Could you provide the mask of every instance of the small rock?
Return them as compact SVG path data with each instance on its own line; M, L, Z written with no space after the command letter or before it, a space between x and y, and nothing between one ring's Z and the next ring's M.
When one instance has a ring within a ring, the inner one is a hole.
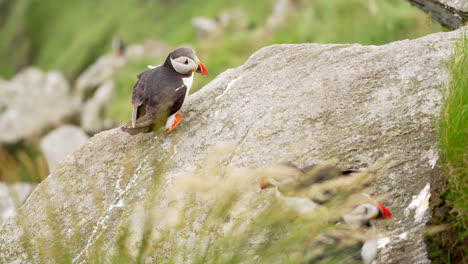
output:
M0 83L0 143L15 143L23 139L42 134L46 129L59 123L77 113L79 104L79 99L71 96L70 91L70 87L64 75L59 72L51 72L45 73L35 68L28 68L17 74L11 81Z
M114 89L115 85L113 80L107 81L99 87L93 97L85 103L81 115L81 126L86 132L91 133L95 133L101 131L106 128L105 124L103 122L102 118L106 108L110 105L114 93Z
M68 155L72 153L76 150L82 145L88 141L89 137L78 127L70 125L66 125L56 129L52 131L43 138L40 143L40 147L46 158L48 163L49 169L51 171Z
M85 70L78 78L76 82L76 89L79 96L83 97L85 93L89 90L99 86L107 80L111 79L113 74L117 71L117 69L125 65L127 61L127 54L133 54L132 47L128 47L126 52L126 56L107 55L101 57L92 65Z
M36 184L28 183L19 183L7 184L0 181L0 224L4 222L8 218L16 216L16 210L27 198L34 188L35 188Z
M292 5L291 0L277 0L273 8L273 11L271 15L268 19L266 27L267 29L272 30L282 25L291 9Z
M144 52L145 56L162 57L166 57L173 49L172 47L166 44L166 43L156 39L151 38L144 42Z
M205 39L209 37L218 33L220 29L220 27L217 23L215 19L213 19L205 17L196 17L192 19L192 25L194 28L199 39Z
M126 50L125 57L128 59L133 59L137 58L142 57L146 54L143 53L145 52L144 47L143 45L132 45L126 48Z

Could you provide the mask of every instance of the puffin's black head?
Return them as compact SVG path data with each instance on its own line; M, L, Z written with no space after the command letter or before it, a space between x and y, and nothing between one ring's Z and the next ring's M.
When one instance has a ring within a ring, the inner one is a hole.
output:
M166 64L170 64L174 70L181 74L187 74L192 72L196 72L202 75L208 76L209 75L208 71L204 65L200 62L193 49L189 48L178 48L169 54L166 60Z

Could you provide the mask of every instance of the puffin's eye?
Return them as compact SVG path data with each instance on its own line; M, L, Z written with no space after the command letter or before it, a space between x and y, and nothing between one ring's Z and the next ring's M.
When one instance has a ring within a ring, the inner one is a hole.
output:
M187 58L184 62L184 64L188 64L188 60Z

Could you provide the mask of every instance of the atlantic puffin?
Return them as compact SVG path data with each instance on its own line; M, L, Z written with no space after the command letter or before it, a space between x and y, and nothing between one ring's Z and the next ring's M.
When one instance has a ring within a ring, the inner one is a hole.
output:
M126 45L123 40L119 37L114 37L112 44L113 50L114 50L114 54L118 57L124 56L125 55Z
M325 165L311 165L303 168L299 168L292 164L288 163L265 171L266 176L261 177L259 185L260 189L274 188L277 200L296 212L300 216L313 213L317 206L327 202L344 189L349 188L350 181L353 181L354 175L359 176L358 170L350 169L343 170L335 166ZM382 220L392 218L392 212L382 204L376 202L367 194L363 194L364 199L359 199L360 203L349 212L343 215L337 224L343 222L348 225L359 228L372 228L374 235L375 235L374 225L376 220ZM378 251L377 244L377 240L371 235L362 245L359 260L366 264L370 264L377 256ZM327 258L330 255L326 254L313 259L308 263L314 263ZM370 178L360 182L361 186L368 186ZM304 189L308 190L306 197L296 196L305 190Z
M183 119L183 116L177 113L182 106L186 97L188 94L193 82L193 73L195 72L205 76L209 75L208 70L198 58L194 50L190 48L178 48L170 53L163 64L155 67L149 67L151 68L137 75L138 79L133 88L132 97L133 112L132 121L121 127L122 130L132 135L144 132L144 133L151 132L153 125L159 121L166 121L164 134L170 134Z
M344 170L335 166L327 165L310 165L303 168L300 168L290 163L281 165L286 169L281 169L282 173L272 174L265 176L260 179L260 189L266 189L272 187L277 188L279 192L287 196L294 195L301 193L307 192L306 196L317 204L323 204L339 193L342 189L346 189L354 179L354 175L359 175L357 170L349 169ZM330 183L337 183L335 184L328 184Z
M370 236L370 239L366 240L363 244L361 249L361 253L360 260L365 264L370 264L377 257L378 251L378 239L374 236L376 236L375 225L374 221L388 219L392 217L392 212L386 207L382 204L375 202L369 202L360 205L355 208L349 213L345 214L342 218L345 223L351 226L354 226L368 228L372 228L372 232L374 237Z
M339 168L334 166L312 165L302 168L300 168L290 163L286 163L274 167L270 170L266 170L263 172L269 175L261 177L259 185L260 189L274 188L277 200L284 204L285 206L294 210L299 216L311 213L314 211L318 204L322 204L325 202L322 196L309 196L305 197L297 196L296 192L313 185L322 183L326 181L343 177L358 171L352 170L342 170ZM333 196L334 192L330 192L329 188L326 188L326 192Z
M354 226L367 227L373 227L372 221L375 220L387 219L392 217L392 214L390 210L382 204L375 202L365 203L360 205L355 208L349 213L345 214L342 218L346 224Z
M375 229L375 221L387 219L392 217L391 211L383 205L374 201L369 196L365 194L369 198L367 202L359 205L350 212L342 216L342 221L337 222L337 225L346 224L352 229L340 229L335 232L328 233L323 237L327 238L318 242L324 247L323 253L316 256L309 260L308 263L320 263L325 262L329 263L336 262L335 255L339 254L345 258L341 261L344 263L356 263L371 264L376 258L378 254L378 244L377 233Z

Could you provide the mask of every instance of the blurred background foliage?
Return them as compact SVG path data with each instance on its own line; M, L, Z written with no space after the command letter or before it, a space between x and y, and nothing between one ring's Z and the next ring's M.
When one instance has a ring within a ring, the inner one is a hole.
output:
M124 0L116 2L110 0L92 1L24 0L18 1L0 0L1 11L0 26L0 77L11 78L18 70L27 65L33 65L45 70L53 70L58 69L64 72L69 79L73 80L100 56L111 51L112 37L118 35L128 44L144 42L147 38L155 38L175 47L182 45L189 45L195 48L199 56L211 72L211 78L197 78L193 91L196 91L226 69L239 66L254 52L264 46L277 43L354 43L378 45L398 40L423 36L443 29L436 23L431 23L431 19L418 9L401 0L318 0L314 1L296 0L285 21L273 30L266 30L265 26L276 1L272 0L240 0L236 1L222 0L199 1L195 0ZM226 30L221 34L209 39L199 40L192 26L191 20L196 16L216 17L220 12L241 8L245 15L247 28L243 30ZM117 94L114 105L109 110L109 116L123 120L129 118L128 101L132 86L136 79L135 74L145 70L149 60L154 65L159 64L164 58L146 58L142 61L131 63L119 72Z

